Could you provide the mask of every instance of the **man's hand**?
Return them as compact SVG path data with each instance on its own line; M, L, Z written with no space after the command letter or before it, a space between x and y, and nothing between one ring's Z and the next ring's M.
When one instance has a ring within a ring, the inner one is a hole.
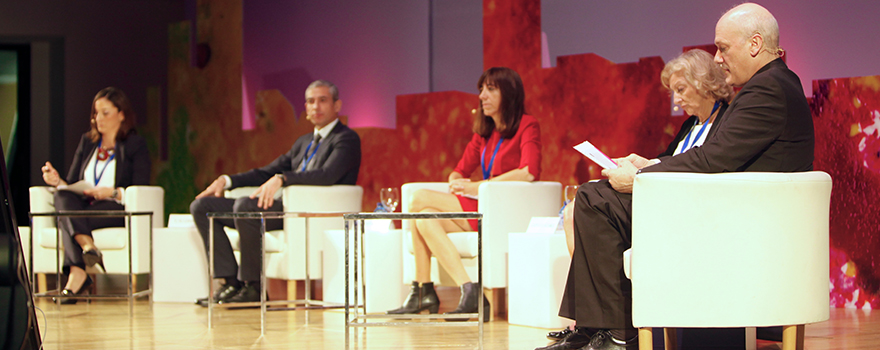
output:
M250 195L250 199L259 198L258 203L258 207L265 210L269 209L274 203L274 195L279 188L283 185L282 179L276 176L273 176L256 190L253 194Z
M602 170L602 175L608 177L610 185L617 191L623 193L632 193L632 189L634 177L638 170L630 161L624 158L618 161L618 168L614 169L606 169Z
M202 192L196 196L196 200L197 199L210 196L217 197L223 197L223 193L225 188L226 182L222 175L215 180Z

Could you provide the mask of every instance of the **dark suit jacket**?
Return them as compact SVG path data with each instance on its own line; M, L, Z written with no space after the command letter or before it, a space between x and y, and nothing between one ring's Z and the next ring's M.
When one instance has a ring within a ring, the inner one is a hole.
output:
M694 125L697 119L697 116L689 116L682 124L677 134L674 139L663 153L659 154L656 158L661 158L673 155L678 145L686 136L688 132ZM716 127L719 123L729 105L723 102L719 108L718 113L710 128L707 132L706 139L707 141L713 134L713 130L717 129Z
M314 137L314 132L299 137L288 152L280 156L266 166L230 176L232 181L231 188L250 186L260 186L276 174L283 173L286 178L284 186L296 184L316 185L355 184L357 180L361 158L360 140L358 134L339 121L326 138L322 139L314 158L315 165L313 169L297 172L296 169L301 165L307 149Z
M763 67L747 82L731 103L720 122L713 129L703 145L676 156L660 158L661 163L644 168L642 172L684 172L713 173L741 171L791 172L812 170L814 143L813 125L810 111L799 79L795 73L789 70L781 59L776 59Z
M131 132L124 140L118 140L115 149L115 158L116 162L115 171L115 187L126 187L134 185L150 185L151 163L145 139ZM86 132L82 137L75 153L74 158L66 179L67 183L71 184L84 179L84 175L87 163L98 145L90 140Z

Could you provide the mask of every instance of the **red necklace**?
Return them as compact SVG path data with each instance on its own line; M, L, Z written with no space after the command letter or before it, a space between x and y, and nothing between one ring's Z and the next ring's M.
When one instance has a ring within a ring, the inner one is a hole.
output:
M105 150L103 147L99 147L98 151L97 152L97 159L100 161L106 161L113 153L113 149L109 149Z

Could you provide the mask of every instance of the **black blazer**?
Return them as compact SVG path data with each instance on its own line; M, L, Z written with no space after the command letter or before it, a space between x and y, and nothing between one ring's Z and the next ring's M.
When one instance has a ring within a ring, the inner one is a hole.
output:
M689 116L682 124L677 134L674 139L663 153L659 154L656 158L660 158L673 155L678 145L686 136L688 132L694 125L697 120L697 116ZM723 116L728 106L727 102L722 102L720 107L719 107L717 115L706 135L706 140L708 140L711 135Z
M134 185L150 185L151 163L145 139L131 132L124 140L117 141L115 152L116 156L115 177L115 187L126 187ZM86 132L82 137L75 153L74 158L66 179L67 183L71 184L84 179L84 175L87 163L99 144L91 141Z
M776 59L763 67L747 82L731 103L720 122L713 129L703 145L676 156L660 158L661 163L644 168L642 172L685 172L714 173L739 171L794 172L812 170L814 155L814 137L812 117L799 79L795 73L789 70L781 59Z
M297 167L301 165L307 149L314 137L314 131L298 138L288 152L280 156L266 166L230 176L232 182L231 188L250 186L260 186L276 174L283 173L286 178L284 186L296 184L316 185L355 184L357 180L361 159L361 146L358 134L339 121L327 136L321 141L317 151L314 156L315 168L306 171L296 172Z

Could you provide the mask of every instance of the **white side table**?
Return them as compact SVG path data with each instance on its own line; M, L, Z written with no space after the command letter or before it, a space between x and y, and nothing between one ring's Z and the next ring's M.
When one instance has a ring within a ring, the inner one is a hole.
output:
M568 255L564 234L556 233L511 233L509 237L508 274L509 291L508 310L508 323L543 328L562 328L568 326L571 321L558 316L558 312L569 269L571 259Z
M208 273L208 269L204 244L200 235L192 222L191 214L170 214L169 225L175 227L161 228L155 228L153 234L153 301L158 302L183 302L192 303L198 298L206 297L209 292L208 282L205 277Z
M387 231L366 231L364 260L366 284L366 305L368 313L379 313L399 307L408 290L402 283L402 230L389 230ZM323 248L323 297L325 303L345 304L345 261L344 230L327 230L324 235ZM352 293L355 284L350 284L349 288ZM352 263L349 267L352 274L354 267ZM352 240L350 248L353 253L354 249Z

